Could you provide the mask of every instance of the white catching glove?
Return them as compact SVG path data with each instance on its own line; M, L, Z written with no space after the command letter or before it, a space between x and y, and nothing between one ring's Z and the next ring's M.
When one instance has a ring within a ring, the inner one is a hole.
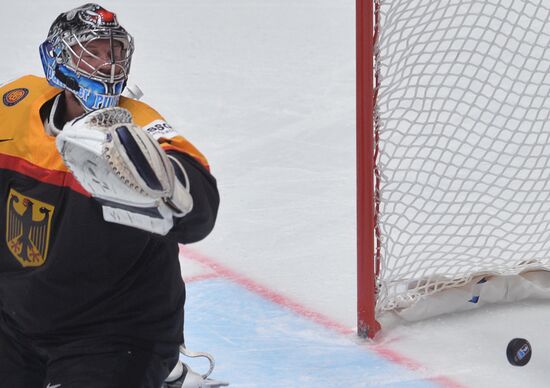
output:
M192 210L193 201L189 192L190 187L185 170L178 160L168 156L153 137L133 123L130 112L123 108L115 107L98 110L67 123L56 139L56 145L65 163L78 181L95 199L102 204L103 216L106 221L134 227L151 232L164 235L173 227L173 217L182 217ZM173 160L187 181L183 183L176 178L173 164L169 159Z

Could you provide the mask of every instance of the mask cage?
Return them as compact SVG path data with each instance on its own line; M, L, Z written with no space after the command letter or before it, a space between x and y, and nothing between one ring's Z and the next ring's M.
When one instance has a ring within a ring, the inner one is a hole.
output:
M114 83L128 78L134 47L133 37L124 31L115 31L112 29L92 29L74 33L69 33L65 36L61 37L60 42L63 46L60 50L60 54L59 61L72 70L79 76L82 74L90 78L101 82ZM108 58L103 57L93 52L89 48L90 44L99 40L109 40Z

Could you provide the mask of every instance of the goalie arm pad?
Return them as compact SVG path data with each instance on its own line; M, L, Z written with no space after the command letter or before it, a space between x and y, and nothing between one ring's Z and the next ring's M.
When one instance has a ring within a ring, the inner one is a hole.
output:
M169 234L171 238L181 243L190 243L198 241L206 237L213 229L216 219L218 211L220 199L215 178L211 174L197 159L184 152L178 151L171 147L167 154L174 167L177 183L188 181L188 187L193 201L193 209L184 217L175 220L175 224ZM180 167L182 167L185 175L181 173Z

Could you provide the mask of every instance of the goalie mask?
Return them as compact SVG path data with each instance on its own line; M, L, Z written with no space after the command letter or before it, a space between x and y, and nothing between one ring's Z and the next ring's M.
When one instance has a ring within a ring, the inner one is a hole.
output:
M134 46L133 39L129 33L118 23L116 15L96 4L90 3L59 15L50 28L47 39L40 47L40 54L42 63L48 82L55 87L68 90L74 94L86 111L91 111L118 105L119 98L125 87L128 78Z

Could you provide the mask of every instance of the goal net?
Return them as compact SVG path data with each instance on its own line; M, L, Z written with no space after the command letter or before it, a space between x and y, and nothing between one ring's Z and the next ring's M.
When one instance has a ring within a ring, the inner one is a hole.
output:
M544 0L375 0L376 39L374 44L375 70L374 146L375 150L376 223L375 227L379 254L375 254L377 273L376 311L403 310L432 294L486 280L490 277L550 269L550 3Z

